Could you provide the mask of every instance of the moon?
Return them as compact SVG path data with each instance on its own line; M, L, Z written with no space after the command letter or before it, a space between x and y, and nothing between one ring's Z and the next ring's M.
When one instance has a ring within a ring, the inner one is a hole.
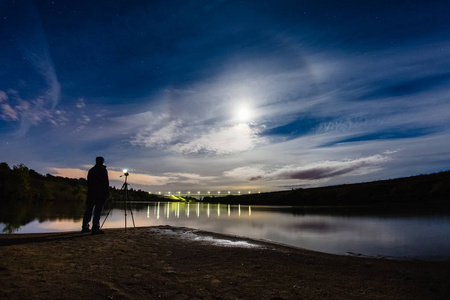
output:
M238 110L237 113L239 121L244 122L250 121L252 117L252 113L250 109L249 108L245 106L241 106Z

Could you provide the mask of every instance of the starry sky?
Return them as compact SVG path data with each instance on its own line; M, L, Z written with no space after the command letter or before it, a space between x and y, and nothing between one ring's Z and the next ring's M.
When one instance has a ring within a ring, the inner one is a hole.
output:
M12 166L21 163L41 173L77 178L85 177L96 156L105 156L111 184L120 187L122 169L127 168L132 188L150 191L270 191L379 180L450 170L450 1L336 1L332 0L220 1L104 1L12 1L0 0L0 160Z

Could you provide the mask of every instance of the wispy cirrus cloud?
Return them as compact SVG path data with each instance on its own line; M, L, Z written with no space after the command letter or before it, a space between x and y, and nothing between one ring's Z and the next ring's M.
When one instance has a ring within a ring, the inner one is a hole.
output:
M7 99L1 104L1 116L3 120L8 121L20 122L19 135L25 135L31 126L35 126L44 121L49 121L51 124L58 125L65 120L61 116L61 110L54 110L59 102L61 95L61 89L50 53L47 38L44 31L39 13L34 3L28 3L20 13L21 17L13 19L13 23L8 22L10 35L14 37L17 48L26 63L27 72L35 76L26 76L28 80L20 80L21 83L14 87L12 86L2 93L8 95ZM39 86L41 88L34 89L33 93L28 92L35 86ZM30 19L34 24L32 27L28 26Z

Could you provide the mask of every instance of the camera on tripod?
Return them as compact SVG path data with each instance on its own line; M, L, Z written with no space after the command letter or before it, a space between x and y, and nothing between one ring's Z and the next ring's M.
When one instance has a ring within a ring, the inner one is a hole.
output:
M124 201L125 207L124 211L125 215L125 231L126 233L127 225L127 211L131 212L131 216L133 223L133 228L135 228L135 224L134 219L133 212L131 208L131 203L129 198L128 189L128 185L127 178L129 174L127 169L123 169L123 175L119 176L121 177L125 176L125 180L121 189L124 193ZM101 226L101 228L102 228L111 211L113 208L112 205L106 216Z

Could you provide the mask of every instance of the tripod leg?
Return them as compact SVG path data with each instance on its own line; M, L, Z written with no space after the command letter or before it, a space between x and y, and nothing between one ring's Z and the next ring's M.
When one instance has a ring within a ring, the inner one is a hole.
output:
M103 226L106 221L106 220L108 217L112 209L112 207L111 207L108 212L106 216L105 217L105 218L100 227L101 228L103 228Z
M132 218L133 224L133 228L135 228L135 225L133 213L131 207L131 203L132 202L128 201L129 208Z
M103 226L107 219L113 208L112 202L113 204L114 200L112 199L111 198L108 202L108 198L105 204L106 206L106 204L111 203L111 206L106 216L105 217L105 218L100 227L100 229L104 227Z
M123 197L125 204L124 215L125 227L125 231L126 233L127 223L127 204L128 194L128 190L127 186L128 186L126 179L121 189L122 190L124 191L124 197Z
M125 231L126 233L127 223L127 203L125 199Z
M128 190L128 185L126 180L125 178L125 183L124 183L122 188L124 191L125 212L125 231L126 233L127 223L127 210L129 210L130 211L133 223L133 227L135 228L134 216L131 207L131 203L129 199Z

